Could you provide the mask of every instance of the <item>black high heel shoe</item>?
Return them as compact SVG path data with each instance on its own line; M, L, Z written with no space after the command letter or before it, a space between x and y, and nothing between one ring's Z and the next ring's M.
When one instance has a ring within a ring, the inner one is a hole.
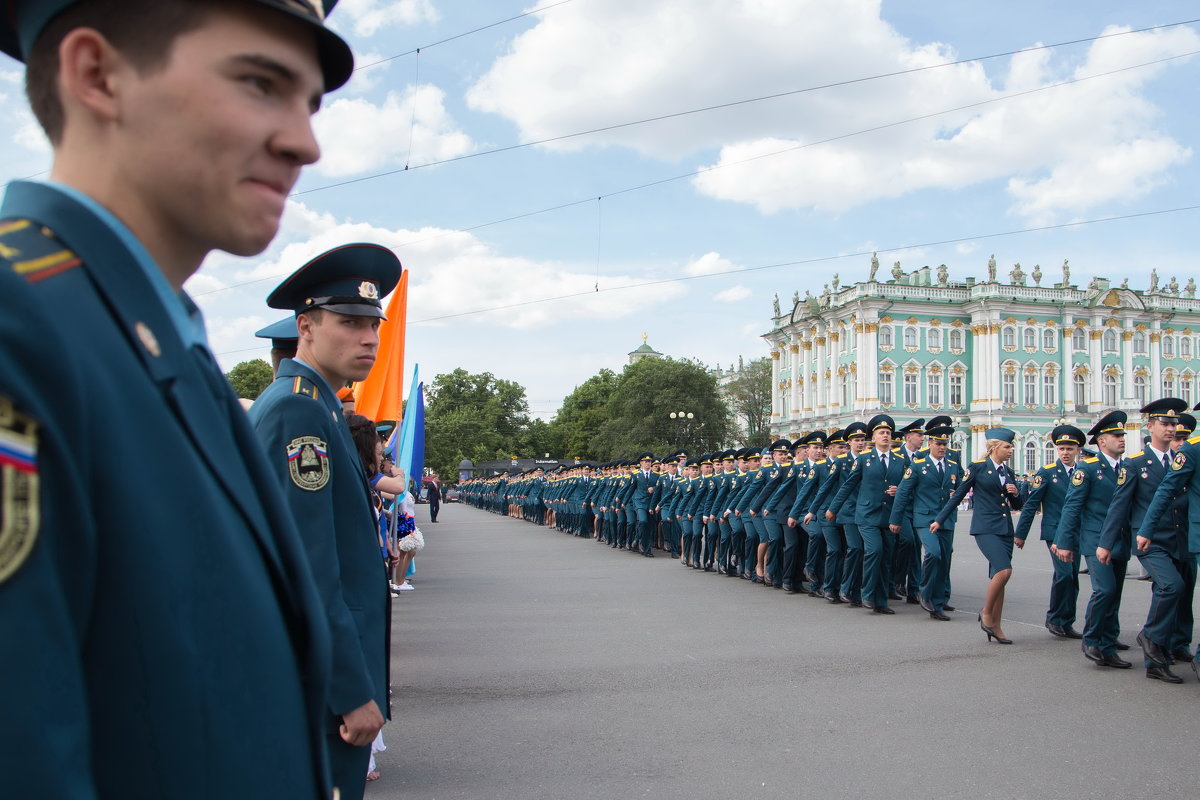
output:
M1013 643L1011 639L1002 637L996 633L994 627L987 626L982 622L981 613L978 616L980 627L987 636L989 643L994 639L998 644L1009 645Z

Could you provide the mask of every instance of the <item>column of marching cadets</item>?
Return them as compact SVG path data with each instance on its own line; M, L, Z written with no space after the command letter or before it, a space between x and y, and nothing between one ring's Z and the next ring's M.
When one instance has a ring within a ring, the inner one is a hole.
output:
M1138 558L1153 588L1148 618L1136 636L1147 677L1171 683L1183 681L1170 667L1184 661L1200 676L1192 646L1192 602L1200 540L1200 436L1191 437L1197 423L1182 399L1164 398L1141 408L1145 435L1138 452L1126 454L1127 414L1109 411L1088 431L1062 424L1049 434L1059 457L1022 481L1012 468L1014 431L1003 428L987 430L985 452L971 462L948 446L954 430L947 415L899 426L885 413L831 432L814 431L794 441L779 439L763 450L746 447L691 457L681 449L661 459L646 451L633 459L559 467L547 475L541 467L519 474L470 479L460 485L463 500L479 508L552 528L651 559L657 549L688 567L887 616L896 613L888 601L918 605L932 620L950 621L950 570L958 505L969 496L972 510L969 533L988 563L988 584L977 622L990 643L1012 644L1003 631L1004 590L1012 571L1012 547L1023 548L1035 517L1041 513L1040 538L1054 567L1045 626L1052 636L1079 641L1084 658L1101 668L1128 669L1134 665L1117 654L1131 647L1120 639L1118 613L1129 560ZM1076 620L1080 573L1090 573L1091 595L1080 632Z

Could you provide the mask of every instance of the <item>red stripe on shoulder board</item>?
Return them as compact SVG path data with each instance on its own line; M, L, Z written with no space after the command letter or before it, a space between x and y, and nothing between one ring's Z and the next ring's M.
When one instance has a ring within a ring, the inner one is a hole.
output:
M27 274L26 277L28 282L35 283L81 265L81 259L76 257L60 264Z

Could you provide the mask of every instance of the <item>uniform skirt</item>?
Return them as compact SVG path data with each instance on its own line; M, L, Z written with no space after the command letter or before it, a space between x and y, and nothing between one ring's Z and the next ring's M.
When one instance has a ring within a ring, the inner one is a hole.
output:
M974 538L979 549L989 563L989 578L993 577L1000 571L1011 569L1011 561L1014 543L1014 538L1011 534L1007 535L989 534L975 534Z

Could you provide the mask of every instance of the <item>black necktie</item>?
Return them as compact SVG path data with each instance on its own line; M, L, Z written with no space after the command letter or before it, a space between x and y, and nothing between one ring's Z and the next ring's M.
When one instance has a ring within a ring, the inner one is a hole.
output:
M997 472L999 479L1002 484L1005 482L1005 475L1004 466L1000 465L997 470Z
M884 471L886 472L888 467L888 459L886 454L881 457L881 461L883 466Z
M1162 461L1164 469L1170 469L1170 462L1168 454L1164 453Z
M937 464L939 475L944 481L945 475L944 464L941 460Z

